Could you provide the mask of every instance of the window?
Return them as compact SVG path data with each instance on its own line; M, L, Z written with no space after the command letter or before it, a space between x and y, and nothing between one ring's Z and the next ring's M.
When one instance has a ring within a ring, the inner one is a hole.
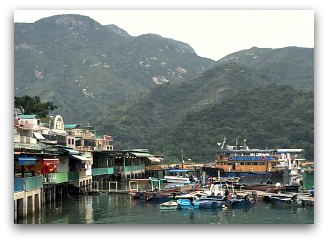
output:
M68 140L68 144L71 144L71 140L69 138Z

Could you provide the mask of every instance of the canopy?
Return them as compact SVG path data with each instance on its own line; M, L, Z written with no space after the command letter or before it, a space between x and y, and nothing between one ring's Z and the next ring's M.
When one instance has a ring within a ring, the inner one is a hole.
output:
M25 157L20 156L22 157L17 157L18 161L17 162L18 165L35 165L37 159L35 157L23 156Z
M170 172L174 172L178 173L179 172L189 172L189 170L183 169L171 169L167 171Z

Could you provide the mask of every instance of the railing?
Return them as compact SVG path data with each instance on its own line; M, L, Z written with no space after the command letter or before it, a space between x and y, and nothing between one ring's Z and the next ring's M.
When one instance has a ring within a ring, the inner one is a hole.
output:
M94 176L99 175L110 174L114 174L114 169L113 167L110 167L106 168L93 168L92 171L92 175Z
M68 174L67 172L65 173L52 173L44 175L43 174L43 178L42 183L45 184L56 184L68 182Z
M42 176L32 176L34 177L19 178L15 178L14 181L14 192L27 191L28 191L40 188L42 187Z

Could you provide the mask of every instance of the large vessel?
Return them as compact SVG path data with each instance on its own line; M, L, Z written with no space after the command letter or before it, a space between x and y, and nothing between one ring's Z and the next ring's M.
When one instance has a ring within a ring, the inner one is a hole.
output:
M303 152L303 149L250 149L246 144L246 140L244 140L244 145L238 149L237 144L234 146L225 145L225 139L222 144L218 143L220 147L216 153L214 166L205 166L204 170L209 176L218 177L245 177L254 176L266 178L281 177L285 174L289 174L296 166L295 162L300 160L295 158Z

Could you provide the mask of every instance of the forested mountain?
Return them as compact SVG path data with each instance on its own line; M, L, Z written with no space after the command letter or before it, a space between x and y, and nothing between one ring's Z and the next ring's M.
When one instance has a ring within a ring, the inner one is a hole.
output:
M251 148L304 148L308 159L314 159L314 48L287 47L278 49L254 48L233 53L215 62L198 56L188 44L154 34L131 36L124 30L114 25L103 26L87 16L73 15L59 15L42 19L34 23L15 23L15 53L14 60L15 96L40 96L43 101L51 101L57 106L56 113L63 115L65 123L71 122L94 125L98 133L104 133L113 135L115 149L140 148L148 148L152 153L163 154L168 160L180 156L182 149L187 157L197 161L212 160L218 142L222 141L225 135L229 144L234 144L237 136L241 142L245 138Z
M57 111L62 114L66 122L85 122L100 111L116 102L124 100L129 97L143 92L155 86L170 82L174 83L193 78L206 69L214 64L213 60L199 57L189 45L172 39L164 38L155 34L147 34L135 37L130 35L125 31L114 25L103 26L89 17L78 15L58 15L39 20L34 23L15 23L14 34L14 80L15 96L39 96L46 101L53 101L58 107Z
M219 66L229 63L235 63L253 68L264 73L268 76L270 76L270 80L278 84L285 84L293 86L297 88L313 89L313 82L308 81L314 79L314 48L308 48L290 47L274 49L268 48L261 48L253 47L253 48L236 52L226 56L218 61Z
M222 141L224 134L232 143L236 137L247 138L250 145L263 148L278 148L299 147L307 149L307 156L313 159L313 129L314 125L313 104L313 68L302 78L306 85L295 84L293 74L297 72L304 56L291 48L295 54L289 55L281 53L283 63L289 63L289 69L292 73L280 73L279 79L275 74L279 69L270 73L260 66L266 66L263 60L253 66L246 61L237 63L232 61L224 63L221 59L213 68L207 70L195 79L174 84L167 84L151 90L143 95L110 107L92 120L99 130L113 134L117 147L149 147L153 152L162 153L170 157L177 156L183 148L191 158L198 160L209 159L214 154L216 143ZM290 52L289 47L279 50L269 50L279 52ZM298 52L309 52L309 49L297 48ZM277 59L275 66L281 65ZM285 60L289 56L293 61ZM308 61L304 66L311 66Z

